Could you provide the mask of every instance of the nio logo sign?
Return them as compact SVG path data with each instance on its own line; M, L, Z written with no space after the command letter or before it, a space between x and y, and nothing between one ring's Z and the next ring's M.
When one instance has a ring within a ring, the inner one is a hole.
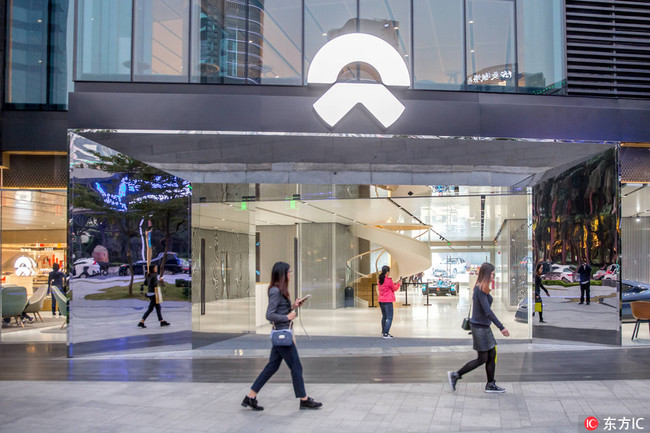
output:
M310 66L307 79L308 84L334 84L342 68L352 63L363 62L375 68L379 75L383 84L373 83L336 83L313 105L316 112L327 124L333 127L357 104L361 104L386 128L393 124L401 115L405 108L385 86L395 86L408 87L410 83L409 72L399 52L384 40L368 34L354 33L340 36L326 43L316 54Z
M15 272L17 276L32 276L36 274L35 268L37 267L36 263L31 257L21 256L16 260L14 264Z

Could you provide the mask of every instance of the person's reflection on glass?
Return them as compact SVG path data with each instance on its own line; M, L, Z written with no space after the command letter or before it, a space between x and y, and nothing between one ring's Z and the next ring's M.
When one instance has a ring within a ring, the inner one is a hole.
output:
M543 263L539 263L537 266L535 276L535 293L534 295L535 309L532 315L534 316L537 311L539 314L539 323L547 323L543 319L543 303L541 297L541 290L545 290L544 291L549 298L550 296L548 290L543 286L541 277L543 272Z
M145 322L150 313L155 309L161 327L170 325L170 323L164 320L161 313L161 304L162 300L155 294L158 289L158 269L157 265L150 265L145 281L146 281L148 289L146 295L149 300L149 306L137 326L141 328L146 328ZM163 277L161 277L162 282Z
M586 299L586 304L589 305L590 303L590 286L591 274L592 268L584 260L581 265L577 271L579 276L580 290L580 300L579 304L584 304Z
M60 266L58 263L54 263L52 267L53 271L49 273L48 278L48 295L51 295L52 302L51 303L52 315L55 316L56 314L56 299L54 295L51 290L52 285L56 287L64 294L66 293L64 286L65 274L60 271Z

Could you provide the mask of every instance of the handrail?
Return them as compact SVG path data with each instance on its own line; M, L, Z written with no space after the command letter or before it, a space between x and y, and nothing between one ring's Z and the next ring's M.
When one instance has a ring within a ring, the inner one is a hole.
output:
M352 269L350 265L350 262L363 256L379 250L386 250L382 247L380 247L354 256L346 261L346 265L347 269L354 273L355 273L362 277L367 277L371 274L363 274L359 272Z

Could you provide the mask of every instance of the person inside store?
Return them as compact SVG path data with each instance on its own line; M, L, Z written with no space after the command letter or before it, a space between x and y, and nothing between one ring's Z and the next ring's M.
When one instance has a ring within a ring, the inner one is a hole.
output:
M249 407L255 411L263 410L256 398L261 389L266 383L277 371L283 359L290 369L295 397L300 399L299 410L314 409L322 408L322 403L316 401L307 395L302 373L303 371L294 338L290 338L289 345L279 345L274 342L272 346L269 361L253 384L249 392L244 398L241 404L244 407ZM288 263L278 262L273 265L271 276L271 281L268 287L268 306L265 318L273 324L273 330L292 330L292 322L297 316L297 309L304 303L304 298L291 303L289 291L289 283L292 272Z
M590 283L592 275L592 268L584 260L577 271L579 276L580 290L580 300L579 304L584 304L586 299L586 304L589 305L590 303Z
M497 355L496 342L490 326L493 322L505 337L510 336L509 332L496 316L491 308L493 298L490 293L495 276L494 268L492 264L485 262L480 267L476 284L473 291L472 302L472 315L470 321L473 343L473 347L477 352L477 358L467 363L457 371L448 371L448 380L453 392L456 390L457 382L464 375L484 364L487 376L486 393L504 393L505 389L496 385L495 378L496 361Z
M149 265L149 271L146 276L148 290L146 296L149 300L149 306L147 310L144 314L141 321L136 325L141 328L146 328L145 322L150 313L155 309L161 327L168 326L171 324L163 319L161 311L161 300L155 295L159 284L158 273L158 265ZM162 282L162 278L161 276L160 282Z
M378 278L378 284L377 289L378 295L378 299L382 315L381 323L382 331L382 338L386 339L390 339L394 338L389 332L392 324L394 311L393 304L395 301L395 293L400 287L401 283L399 281L396 285L390 277L390 267L385 265L386 266L382 266L382 270Z
M538 263L535 274L535 290L534 295L535 309L532 315L533 317L537 311L539 314L539 323L547 323L543 319L543 303L541 297L541 289L545 292L548 297L550 297L549 293L542 283L543 263Z
M57 311L56 306L56 298L52 293L51 286L57 287L64 295L66 293L64 281L65 281L65 274L60 271L60 266L57 262L52 265L53 270L49 273L48 278L48 295L51 295L52 302L51 303L52 315L55 316Z

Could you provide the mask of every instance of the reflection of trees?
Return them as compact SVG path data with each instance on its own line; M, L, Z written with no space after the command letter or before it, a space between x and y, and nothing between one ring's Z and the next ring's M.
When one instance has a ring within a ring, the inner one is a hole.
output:
M616 187L614 150L612 149L535 187L533 197L533 215L534 247L538 259L562 264L573 263L586 259L588 263L612 263L617 260L616 201Z
M134 278L132 240L140 235L140 222L144 219L151 219L155 230L162 234L164 253L159 269L160 273L164 273L164 265L175 234L187 229L188 221L188 206L189 184L184 180L162 172L130 157L120 154L106 156L93 152L97 160L87 166L111 175L114 180L129 180L128 193L120 194L118 203L109 203L93 188L92 183L87 184L79 183L74 186L73 207L77 213L83 213L91 216L83 226L75 226L74 232L79 235L86 230L90 234L95 229L104 246L109 232L120 247L120 257L126 257L131 277L129 285L129 296L133 294L132 290ZM188 245L184 243L183 250L187 249Z

